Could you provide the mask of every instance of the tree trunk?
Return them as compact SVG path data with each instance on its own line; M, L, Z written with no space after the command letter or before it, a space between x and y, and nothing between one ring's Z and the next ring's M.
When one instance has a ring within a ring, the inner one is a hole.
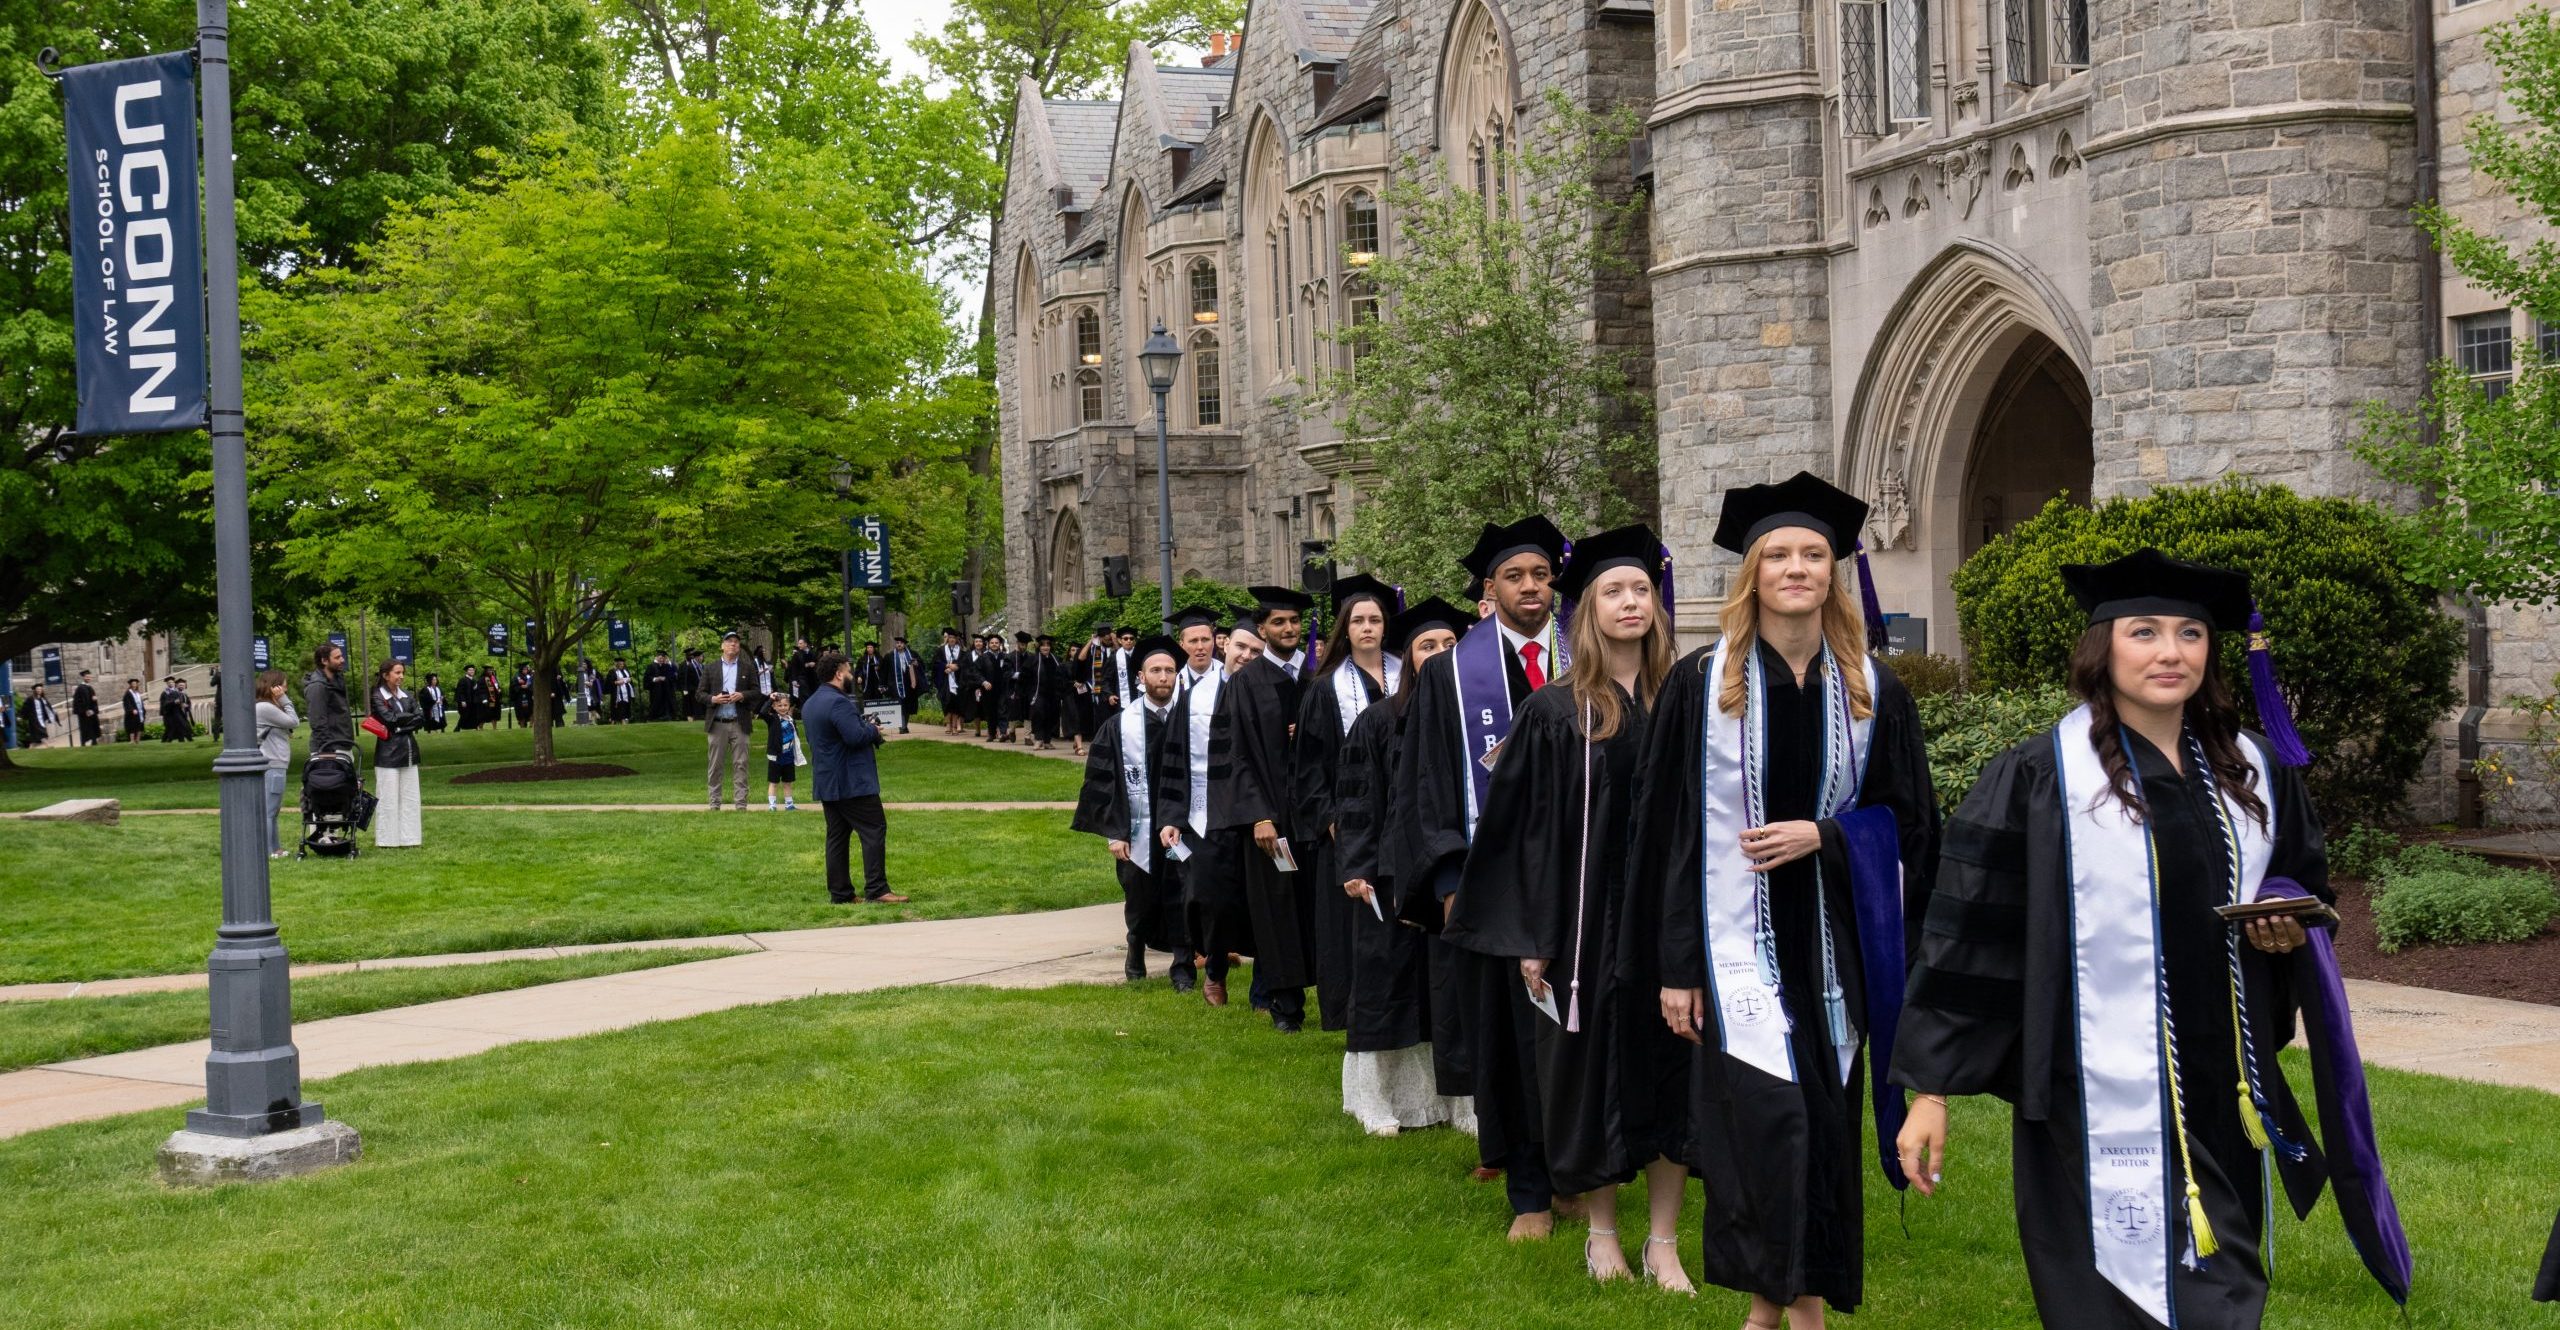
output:
M545 654L536 658L532 682L534 749L533 766L545 768L556 765L551 700L551 684L559 664L558 652L546 650Z

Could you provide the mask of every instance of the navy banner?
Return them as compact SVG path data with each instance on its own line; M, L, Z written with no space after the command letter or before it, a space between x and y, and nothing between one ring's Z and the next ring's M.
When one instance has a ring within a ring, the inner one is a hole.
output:
M58 647L47 647L42 649L41 658L43 681L50 686L61 686L64 681L64 675L61 651Z
M255 635L252 641L252 663L254 669L262 671L271 668L272 657L270 639L265 635Z
M510 634L509 626L502 621L490 625L487 631L487 639L488 653L495 658L507 656Z
M619 618L611 618L609 622L609 643L612 650L618 652L627 652L631 650L633 639L630 624Z
M414 631L406 628L388 628L389 653L392 659L406 664L414 662Z
M73 301L78 394L77 433L84 435L165 432L203 427L207 419L207 374L193 57L186 51L74 67L62 73L70 179Z
M884 590L892 585L889 549L883 522L878 516L867 515L846 520L856 542L850 553L848 583L852 589Z

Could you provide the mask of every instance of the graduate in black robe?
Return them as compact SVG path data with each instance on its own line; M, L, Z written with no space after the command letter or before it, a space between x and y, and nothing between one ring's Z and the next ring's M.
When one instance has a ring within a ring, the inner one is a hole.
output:
M1064 733L1075 698L1073 692L1074 673L1069 661L1059 654L1056 638L1044 634L1039 637L1037 651L1029 660L1029 667L1033 672L1033 689L1030 710L1032 733L1037 750L1049 750Z
M1631 845L1651 704L1670 663L1673 635L1666 602L1669 557L1651 529L1640 525L1605 531L1577 543L1567 556L1554 590L1572 609L1569 670L1529 697L1501 746L1445 935L1457 947L1511 963L1513 980L1542 1005L1531 1020L1540 1132L1555 1192L1584 1196L1591 1222L1585 1265L1595 1279L1624 1278L1631 1272L1616 1233L1616 1188L1642 1171L1647 1180L1649 1221L1644 1269L1665 1286L1687 1290L1675 1240L1688 1170L1679 1160L1676 1086L1688 1049L1661 1022L1657 992L1623 978L1615 958L1654 922L1628 909Z
M1180 879L1187 932L1191 944L1204 958L1203 997L1208 1006L1226 1006L1230 955L1252 956L1256 949L1242 878L1243 833L1216 826L1210 816L1212 775L1230 762L1231 741L1220 702L1226 683L1225 673L1213 658L1202 669L1186 664L1154 769L1156 796L1153 822ZM1205 610L1186 610L1175 618L1183 642L1193 644L1212 622Z
M2298 1215L2332 1183L2350 1239L2387 1294L2405 1301L2412 1265L2377 1151L2333 952L2325 935L2292 919L2234 927L2214 912L2235 897L2330 899L2320 821L2286 747L2238 729L2236 710L2211 661L2218 634L2247 631L2251 612L2244 575L2173 561L2147 550L2106 565L2069 565L2064 575L2093 622L2073 656L2072 681L2085 703L2050 734L2020 743L1989 764L1950 823L1938 888L1917 946L1892 1079L1919 1093L1899 1142L1901 1165L1929 1193L1945 1163L1963 1164L1968 1147L1947 1144L1944 1095L1993 1094L2009 1102L2016 1216L2033 1296L2045 1323L2104 1330L2256 1328L2265 1313L2263 1168L2271 1160ZM2092 1223L2089 1129L2098 1112L2125 1111L2090 1067L2129 1054L2156 1109L2142 1121L2166 1181L2111 1191L2103 1240ZM2083 1028L2080 997L2090 976L2075 929L2150 931L2156 972L2133 978L2143 997ZM2276 1057L2293 1036L2299 1011L2309 1038L2325 1151L2316 1147ZM2117 770L2144 806L2128 823L2134 853L2073 856L2073 844L2100 845L2093 821L2126 816ZM2101 1269L2100 1242L2146 1254L2139 1297ZM2130 894L2084 895L2084 882L2130 873ZM2147 897L2152 906L2098 919L2098 901ZM2254 843L2264 862L2255 882L2230 857ZM2167 666L2161 653L2183 638L2192 668ZM2174 1060L2157 1054L2161 1034L2175 1041ZM2261 694L2260 715L2283 714Z
M530 665L519 667L511 679L507 693L507 699L516 726L526 728L531 727L533 710L533 679Z
M1474 1121L1461 1045L1452 1040L1446 1050L1432 1040L1431 977L1436 952L1448 944L1395 910L1396 877L1383 856L1385 834L1404 800L1399 768L1401 732L1420 665L1451 647L1475 620L1473 612L1435 597L1400 612L1388 621L1382 647L1402 661L1398 691L1364 709L1343 741L1333 795L1336 870L1352 908L1352 977L1346 1031L1343 1107L1373 1135L1448 1122L1472 1132Z
M1039 675L1038 664L1034 656L1035 639L1029 633L1016 631L1014 650L1005 654L1001 668L1004 681L1003 741L1013 743L1017 726L1027 730L1037 698Z
M1145 978L1145 952L1151 948L1172 953L1171 980L1176 993L1189 993L1194 986L1194 966L1182 904L1179 871L1153 824L1155 785L1153 766L1162 750L1177 690L1179 649L1170 638L1157 637L1141 645L1143 695L1123 711L1135 710L1140 743L1128 744L1130 725L1122 712L1115 712L1097 729L1085 768L1084 781L1071 825L1074 830L1103 837L1111 850L1123 895L1127 950L1123 974L1132 981Z
M1532 516L1506 526L1487 524L1464 563L1495 613L1416 673L1402 743L1399 783L1408 800L1389 828L1384 856L1393 867L1398 913L1437 935L1460 882L1476 822L1477 787L1491 778L1481 759L1487 742L1499 742L1532 691L1531 664L1521 653L1535 647L1538 683L1557 662L1551 579L1563 556L1564 537L1547 518ZM1514 1240L1544 1238L1552 1232L1554 1189L1547 1172L1538 1108L1532 1021L1543 1019L1529 1003L1514 962L1450 947L1433 969L1433 1044L1462 1048L1476 1115L1480 1179L1501 1172L1514 1216ZM1460 700L1461 664L1481 650L1468 673L1498 670L1502 685Z
M1870 1083L1855 1051L1870 1025L1865 941L1891 943L1886 991L1900 992L1899 957L1916 930L1936 861L1937 809L1915 703L1885 665L1869 661L1849 568L1838 559L1866 518L1864 503L1803 474L1785 484L1753 486L1727 494L1715 543L1745 557L1728 595L1729 614L1742 614L1764 687L1756 717L1747 692L1738 718L1722 709L1727 657L1710 647L1682 659L1667 680L1656 709L1638 837L1641 907L1660 922L1654 945L1621 956L1630 980L1660 994L1748 1002L1733 985L1710 985L1710 945L1701 896L1706 854L1722 854L1740 883L1766 858L1766 896L1789 1081L1722 1045L1720 1018L1708 1004L1684 1037L1697 1040L1680 1085L1683 1147L1706 1193L1702 1242L1705 1281L1755 1295L1751 1316L1766 1325L1801 1298L1800 1324L1813 1325L1823 1304L1854 1311L1863 1293L1862 1127ZM1765 729L1759 828L1737 809L1713 826L1701 825L1706 728L1736 737ZM1881 875L1879 939L1864 939L1841 817L1851 810L1889 809L1896 835L1870 871ZM1827 1004L1826 953L1847 1024L1835 1037ZM1824 734L1834 706L1852 744L1832 755ZM1861 754L1852 719L1857 695L1867 692L1870 726ZM1841 780L1832 807L1821 804L1827 762L1836 756ZM1802 655L1802 675L1777 642ZM1849 1042L1846 1074L1836 1036Z
M144 735L146 724L146 712L139 679L129 679L126 689L122 696L122 726L119 741L140 742Z
M699 649L686 649L675 675L675 687L677 702L686 721L702 720L698 690L701 666Z
M1298 825L1292 730L1300 713L1301 681L1282 660L1295 654L1312 599L1302 591L1276 586L1255 586L1257 632L1270 651L1236 670L1218 697L1232 746L1225 767L1210 774L1211 825L1240 833L1244 895L1256 941L1256 990L1268 1006L1275 1030L1295 1034L1303 1025L1305 988L1316 980L1315 905L1312 879L1301 859L1312 832Z
M1330 589L1333 629L1322 655L1324 664L1306 676L1292 743L1297 825L1305 843L1292 842L1313 887L1315 975L1320 1028L1330 1032L1346 1029L1353 980L1355 916L1366 909L1340 890L1335 794L1347 733L1362 711L1386 695L1389 676L1399 669L1382 650L1388 616L1397 608L1394 590L1373 577L1355 574L1336 577Z
M82 671L72 694L71 709L77 728L76 745L81 746L92 746L101 742L102 726L98 696L89 671Z

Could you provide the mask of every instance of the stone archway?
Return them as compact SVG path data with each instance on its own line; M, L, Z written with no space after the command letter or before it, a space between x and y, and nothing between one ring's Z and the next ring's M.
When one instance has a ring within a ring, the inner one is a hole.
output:
M1084 601L1088 594L1083 543L1080 522L1074 509L1061 509L1055 517L1049 543L1049 607L1052 611Z
M2057 293L2018 257L1977 241L1953 245L1911 283L1871 350L1854 398L1837 475L1875 509L1865 536L1884 609L1928 618L1928 648L1944 654L1960 653L1951 578L1966 556L2064 490L2086 498L2092 473L2086 336Z

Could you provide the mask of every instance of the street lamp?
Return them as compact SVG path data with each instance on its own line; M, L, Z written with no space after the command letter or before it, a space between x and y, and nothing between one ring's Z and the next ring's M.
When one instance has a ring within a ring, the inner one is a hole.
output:
M840 649L851 655L852 617L851 592L853 575L852 552L848 538L841 557L841 578L842 636L840 640ZM839 461L831 474L840 501L849 502L853 479L853 472L848 461Z
M1160 608L1164 625L1170 627L1173 615L1173 539L1170 515L1169 450L1167 431L1167 398L1178 377L1183 350L1159 318L1139 355L1145 378L1154 396L1158 447L1158 494L1160 569Z

